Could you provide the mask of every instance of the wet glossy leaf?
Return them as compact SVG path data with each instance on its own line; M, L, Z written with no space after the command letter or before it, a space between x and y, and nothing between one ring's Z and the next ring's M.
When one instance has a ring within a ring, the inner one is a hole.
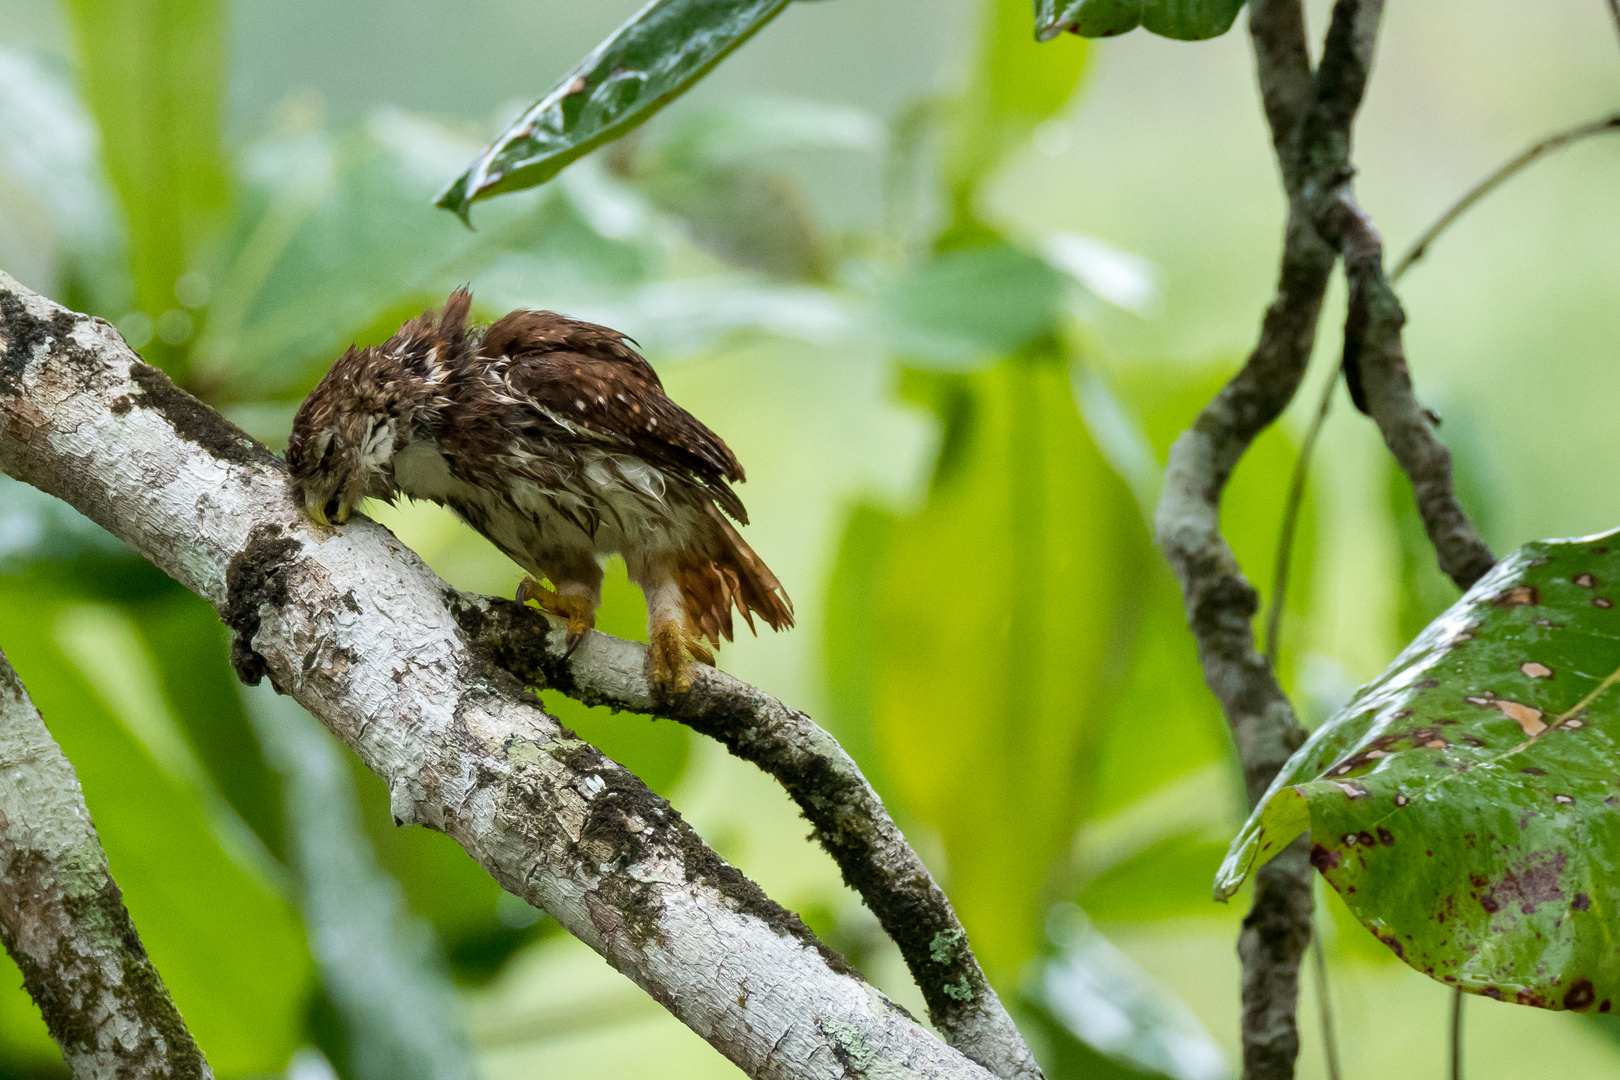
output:
M1220 36L1230 28L1245 0L1037 0L1036 32L1040 40L1048 41L1066 31L1085 37L1106 37L1122 34L1141 24L1153 33L1178 40L1201 40Z
M473 201L546 182L578 157L636 127L686 90L787 6L788 0L653 0L564 76L474 160L473 164L439 196L437 204L467 218Z
M155 322L172 310L171 323L191 325L176 290L183 275L201 270L208 247L224 224L230 194L222 134L227 45L224 6L219 0L153 0L142 4L119 0L72 0L66 5L74 35L84 96L100 131L103 163L124 214L137 308ZM180 373L187 363L186 336L175 330L150 345L146 357Z
M1619 538L1611 536L1531 544L1510 555L1405 650L1384 674L1318 730L1287 766L1233 845L1217 879L1218 894L1230 894L1259 863L1308 829L1315 863L1365 925L1416 969L1472 992L1545 1007L1606 1011L1620 994L1620 956L1613 948L1620 838L1620 689Z

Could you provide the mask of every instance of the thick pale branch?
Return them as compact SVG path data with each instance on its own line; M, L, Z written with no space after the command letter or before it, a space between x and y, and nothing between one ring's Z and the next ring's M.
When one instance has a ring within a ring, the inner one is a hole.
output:
M207 1080L213 1075L141 944L110 871L73 768L61 752L5 656L0 653L0 936L75 1076L103 1080L168 1077L178 1080Z
M360 518L336 533L314 528L302 517L279 460L133 356L110 325L69 312L0 276L0 469L69 502L213 604L239 635L233 660L249 681L265 676L316 716L388 783L395 819L438 829L457 841L507 889L546 911L753 1077L990 1077L989 1073L934 1037L850 970L793 916L711 851L670 806L624 769L561 729L515 679L469 641L453 612L462 600L384 529Z
M754 764L778 780L815 828L815 836L899 947L928 1003L931 1021L957 1049L1003 1078L1040 1076L1037 1064L978 964L948 899L905 839L861 771L834 738L805 715L752 686L713 668L697 667L691 692L680 695L655 694L645 675L645 647L592 631L568 659L562 625L506 600L467 595L458 610L464 630L499 664L532 686L552 688L584 702L672 719L723 743L733 754Z

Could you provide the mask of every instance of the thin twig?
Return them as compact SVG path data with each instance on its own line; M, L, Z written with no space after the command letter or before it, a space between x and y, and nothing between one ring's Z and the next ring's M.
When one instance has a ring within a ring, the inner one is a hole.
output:
M1281 624L1291 565L1291 559L1298 518L1302 508L1310 460L1330 409L1339 378L1336 372L1327 380L1315 414L1302 443L1291 477L1278 538L1275 570L1266 619L1265 654L1274 669L1277 665Z
M1500 167L1466 193L1444 213L1415 241L1388 275L1392 283L1398 280L1412 264L1424 257L1431 245L1454 221L1507 180L1540 158L1556 150L1591 136L1620 129L1620 112L1548 136L1532 144ZM1620 25L1620 0L1608 0L1616 12L1617 25Z
M1450 1080L1462 1080L1462 1023L1464 999L1464 992L1459 988L1454 991L1451 1020L1450 1057Z
M1325 1062L1328 1080L1340 1080L1341 1074L1325 953L1319 932L1312 932L1312 955Z
M1620 0L1608 0L1608 4L1617 32L1620 33Z

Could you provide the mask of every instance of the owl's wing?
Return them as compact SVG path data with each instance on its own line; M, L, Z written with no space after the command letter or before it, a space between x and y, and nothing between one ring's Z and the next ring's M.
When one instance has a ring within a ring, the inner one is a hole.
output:
M485 334L479 352L490 361L506 358L505 380L515 398L531 409L535 421L576 437L595 439L642 459L663 470L703 484L721 510L746 525L746 510L729 483L744 480L743 468L723 440L666 395L656 373L620 333L605 327L570 319L548 312L514 311L495 323Z

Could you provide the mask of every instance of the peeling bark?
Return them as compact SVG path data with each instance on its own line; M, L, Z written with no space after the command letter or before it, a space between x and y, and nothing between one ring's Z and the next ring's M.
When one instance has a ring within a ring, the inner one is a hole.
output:
M987 1077L991 1074L933 1036L854 973L800 922L709 849L671 806L594 748L564 732L514 677L471 643L453 613L462 600L386 530L361 518L334 533L305 520L279 460L138 360L106 322L73 314L0 276L0 469L70 503L212 603L238 635L232 659L248 682L265 677L316 716L388 783L396 822L431 827L453 837L505 888L552 915L752 1077Z
M0 938L23 974L24 983L75 1076L86 1079L169 1077L179 1080L211 1080L212 1073L144 949L111 874L76 776L4 655L0 653Z

